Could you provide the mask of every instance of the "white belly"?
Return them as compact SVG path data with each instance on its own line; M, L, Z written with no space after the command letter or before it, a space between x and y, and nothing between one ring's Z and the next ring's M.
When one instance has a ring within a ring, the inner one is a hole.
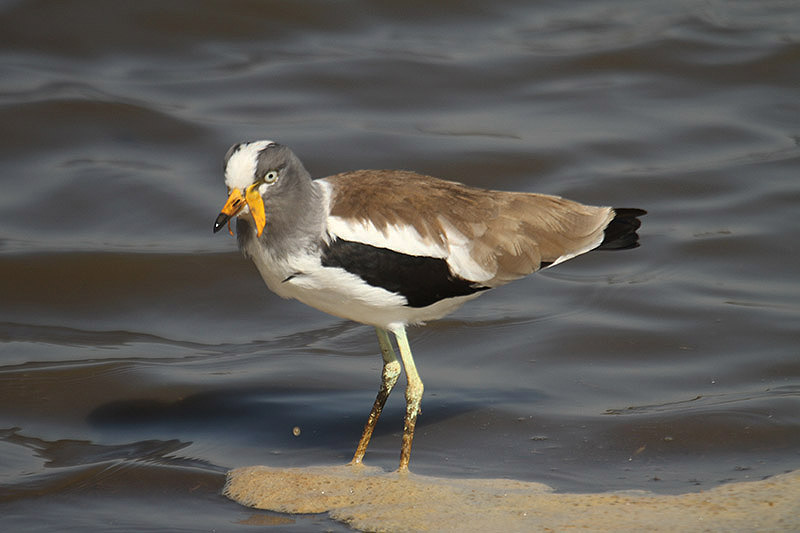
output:
M278 261L264 253L253 256L254 262L269 288L281 297L295 299L331 315L386 329L438 319L454 311L466 302L480 295L480 292L442 300L425 307L409 307L404 296L368 284L361 278L341 268L323 267L318 256L309 255L292 257Z

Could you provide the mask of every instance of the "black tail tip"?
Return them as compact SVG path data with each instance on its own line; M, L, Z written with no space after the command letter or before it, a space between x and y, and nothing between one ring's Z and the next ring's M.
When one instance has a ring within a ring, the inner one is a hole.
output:
M634 248L639 246L637 230L641 225L641 221L637 218L647 214L646 210L634 208L614 208L615 217L609 224L604 231L605 235L604 239L597 249L618 250Z

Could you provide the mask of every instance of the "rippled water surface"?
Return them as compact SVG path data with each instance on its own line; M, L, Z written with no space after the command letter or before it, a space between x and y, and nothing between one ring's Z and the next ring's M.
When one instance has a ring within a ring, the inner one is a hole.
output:
M129 2L20 0L0 2L0 511L9 530L44 531L186 530L249 531L256 525L307 531L348 529L320 515L295 517L248 511L219 495L227 469L244 465L301 466L349 461L379 383L380 357L372 328L340 320L270 294L230 237L210 231L225 196L220 163L229 144L267 137L291 146L315 177L353 168L406 168L479 186L560 194L586 203L646 208L640 249L590 254L484 295L446 319L409 332L426 389L411 466L416 473L448 477L509 478L546 483L561 491L640 489L669 493L706 489L731 480L758 479L800 467L800 13L795 2L328 2ZM397 465L402 425L402 392L388 402L366 460L387 470Z

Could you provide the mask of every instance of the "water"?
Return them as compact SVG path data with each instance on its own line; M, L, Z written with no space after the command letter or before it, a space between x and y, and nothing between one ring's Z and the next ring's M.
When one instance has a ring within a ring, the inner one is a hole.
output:
M25 531L242 530L254 523L305 531L348 529L320 515L289 517L248 511L219 495L227 469L244 465L301 466L349 461L378 385L380 361L373 329L337 319L271 294L225 232L212 236L211 225L225 199L220 163L229 144L266 137L290 145L316 177L355 168L405 168L481 186L559 194L587 203L646 208L640 249L591 254L481 296L446 319L409 332L426 391L411 465L421 475L480 478L502 477L547 483L559 491L643 489L664 493L709 489L723 482L758 479L800 467L800 209L800 12L794 2L509 2L481 3L306 2L301 4L233 2L110 3L64 0L59 2L5 1L0 6L0 500L4 524ZM397 465L403 394L396 393L388 404L365 460L388 470Z

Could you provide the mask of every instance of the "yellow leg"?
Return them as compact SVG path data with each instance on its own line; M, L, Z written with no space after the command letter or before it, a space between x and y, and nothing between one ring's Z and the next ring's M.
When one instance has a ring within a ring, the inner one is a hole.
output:
M363 431L354 456L349 464L360 464L362 461L377 422L387 399L396 382L401 371L401 368L391 344L388 334L384 329L376 328L379 343L384 364L383 365L381 386Z
M407 379L407 386L405 395L406 401L406 411L399 468L400 473L407 471L408 467L416 422L420 409L420 405L424 387L417 371L407 338L405 328L401 326L393 330L397 342Z

